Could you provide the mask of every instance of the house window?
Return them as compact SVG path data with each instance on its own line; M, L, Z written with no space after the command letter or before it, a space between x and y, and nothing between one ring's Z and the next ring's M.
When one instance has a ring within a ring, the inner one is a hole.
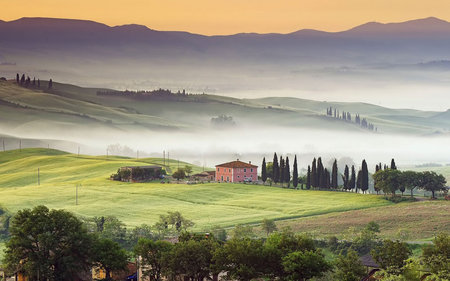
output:
M229 177L227 177L227 183L229 181Z
M238 178L240 178L239 174L237 177Z
M221 177L221 181L225 180L224 179L222 175Z
M217 168L217 172L221 171L220 170L220 168Z
M229 169L229 172L231 172L231 169Z
M253 168L251 168L251 172L253 172Z
M246 172L246 168L244 168L244 172Z

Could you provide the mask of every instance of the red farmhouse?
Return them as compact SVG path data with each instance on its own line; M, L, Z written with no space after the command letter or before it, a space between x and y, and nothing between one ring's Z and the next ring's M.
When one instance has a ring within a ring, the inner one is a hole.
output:
M244 182L257 181L258 179L257 174L257 170L258 166L252 165L251 162L247 163L243 162L238 160L218 165L216 165L216 182Z

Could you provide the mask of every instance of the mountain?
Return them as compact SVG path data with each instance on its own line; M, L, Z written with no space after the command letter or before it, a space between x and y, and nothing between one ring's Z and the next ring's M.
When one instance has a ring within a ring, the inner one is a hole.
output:
M0 22L0 59L8 64L0 65L0 76L14 77L16 73L25 71L32 76L86 86L142 90L162 87L177 90L187 89L193 92L239 96L297 96L302 93L303 97L314 98L316 94L325 95L326 99L337 100L335 92L344 93L348 96L358 96L358 100L374 103L382 100L384 105L403 107L420 107L437 99L425 98L413 105L409 103L413 100L406 97L410 85L414 84L414 88L427 90L433 87L448 87L447 68L433 68L434 74L423 73L415 67L398 70L400 66L447 60L450 47L450 23L434 18L430 18L399 23L368 23L343 32L328 32L312 30L301 30L287 34L267 34L245 33L226 36L207 36L185 32L153 30L145 26L132 24L112 27L92 21L42 18L23 18L14 21ZM404 97L396 104L392 104L393 92ZM374 95L373 89L384 89Z

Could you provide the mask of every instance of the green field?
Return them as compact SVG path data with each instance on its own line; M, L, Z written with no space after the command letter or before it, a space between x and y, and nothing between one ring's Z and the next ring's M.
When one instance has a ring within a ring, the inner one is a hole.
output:
M126 183L109 181L108 176L116 171L118 167L128 165L161 164L162 159L133 159L114 157L105 157L79 156L48 149L25 149L0 153L0 192L1 204L13 213L23 208L28 208L41 204L54 208L63 208L82 216L101 216L114 215L130 226L135 226L143 223L154 224L159 216L169 211L179 211L196 223L196 230L206 229L216 224L227 227L242 223L258 223L264 218L283 219L303 217L380 206L390 205L391 203L378 196L324 191L301 191L253 185L208 183L195 185L150 183ZM79 205L75 205L76 184L82 185L78 192ZM39 166L41 177L41 185L37 186L37 170ZM172 161L171 165L174 170L178 162ZM194 171L200 171L200 167L194 167Z

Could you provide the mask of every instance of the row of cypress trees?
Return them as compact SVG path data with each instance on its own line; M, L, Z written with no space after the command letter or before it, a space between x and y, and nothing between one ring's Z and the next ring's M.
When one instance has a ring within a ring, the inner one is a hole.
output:
M21 77L18 72L16 75L16 83L21 86L24 87L29 88L27 87L37 88L41 88L40 78L36 80L35 76L32 81L30 77L30 76L25 77L25 73L24 75L23 73ZM51 78L48 83L48 89L50 89L53 87L53 83Z
M279 159L275 151L272 164L272 172L269 176L267 168L265 157L263 158L261 176L262 181L265 183L269 177L275 183L279 183L283 186L284 183L287 183L287 186L290 187L291 179L291 173L290 169L289 156L284 159L281 155ZM294 188L297 188L299 182L298 177L298 172L297 159L296 154L294 158L292 177L292 181Z

